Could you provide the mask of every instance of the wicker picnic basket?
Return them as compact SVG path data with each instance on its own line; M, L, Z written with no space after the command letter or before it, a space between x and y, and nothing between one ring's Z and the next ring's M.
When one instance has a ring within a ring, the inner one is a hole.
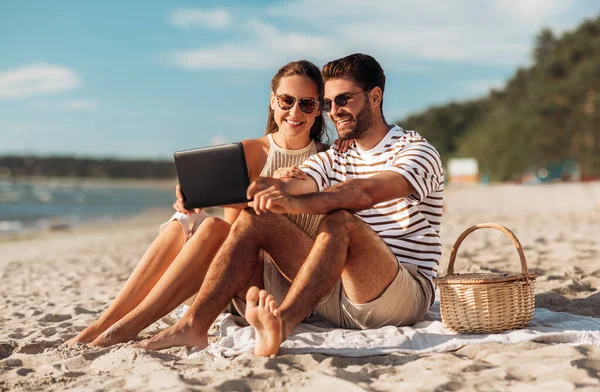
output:
M521 328L527 325L533 317L535 304L534 285L536 275L528 272L526 260L521 244L514 234L504 226L494 223L482 223L469 228L460 235L452 248L446 277L434 279L440 288L441 314L443 323L450 329L457 332L472 333L492 333ZM454 265L457 252L460 245L469 234L481 228L491 228L499 230L506 234L512 241L520 257L522 273L468 273L462 274L454 273Z

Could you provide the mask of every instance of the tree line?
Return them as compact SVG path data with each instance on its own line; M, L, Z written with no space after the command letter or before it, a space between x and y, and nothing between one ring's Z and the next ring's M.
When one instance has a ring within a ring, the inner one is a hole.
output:
M430 108L421 113L408 116L399 122L404 128L417 130L439 149L444 162L453 157L473 157L478 160L481 171L493 180L517 179L526 172L561 162L571 162L579 165L584 177L600 177L600 29L600 17L582 23L579 27L556 38L550 29L543 29L536 38L532 65L518 69L502 89L492 91L485 97L460 103L452 103Z
M169 179L177 177L173 161L151 160L134 160L100 159L65 157L8 156L0 157L0 177L18 177L23 176L56 177L94 178L137 179Z

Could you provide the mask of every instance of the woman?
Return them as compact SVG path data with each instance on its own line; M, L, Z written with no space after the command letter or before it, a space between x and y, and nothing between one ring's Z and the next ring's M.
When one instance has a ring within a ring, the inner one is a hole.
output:
M92 346L106 346L133 339L144 328L170 312L199 290L212 259L228 235L231 225L245 206L225 208L224 220L209 216L204 212L197 210L193 213L184 209L181 194L177 186L177 200L174 206L177 211L169 221L161 226L159 234L150 246L113 302L100 318L67 342L68 347L78 343L88 343ZM319 69L309 61L298 61L287 64L278 71L271 81L271 98L266 133L262 138L243 141L250 177L263 176L294 176L304 178L303 173L292 167L298 165L311 155L328 147L321 142L326 130L320 107L324 93L324 85ZM321 218L317 216L298 215L289 217L310 235L314 236Z

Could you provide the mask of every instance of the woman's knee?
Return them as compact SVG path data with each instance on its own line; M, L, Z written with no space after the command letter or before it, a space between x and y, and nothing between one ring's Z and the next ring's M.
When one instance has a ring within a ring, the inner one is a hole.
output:
M196 238L200 236L205 233L209 235L214 236L226 237L231 229L230 225L222 219L214 216L209 216L203 220L197 229L192 236L192 239Z

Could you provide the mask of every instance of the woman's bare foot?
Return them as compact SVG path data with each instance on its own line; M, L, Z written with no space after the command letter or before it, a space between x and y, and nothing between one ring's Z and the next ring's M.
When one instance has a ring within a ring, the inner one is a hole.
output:
M133 332L125 327L119 322L114 324L90 343L87 345L90 347L106 347L125 342L132 340L137 336L137 332Z
M260 290L256 287L253 287L248 290L246 298L246 307L245 318L255 330L256 342L254 354L258 356L267 356L276 355L283 340L283 325L277 305L272 295L270 295L264 290Z
M141 348L149 350L158 350L178 346L184 346L188 348L197 347L202 349L208 346L207 333L201 333L198 328L194 328L192 324L187 322L183 317L178 323L162 331L154 337L142 341L131 346L134 348Z
M68 340L64 343L67 347L72 348L76 343L81 343L85 344L94 341L101 333L105 331L106 328L99 326L98 322L94 322L87 327L83 330L76 336Z

